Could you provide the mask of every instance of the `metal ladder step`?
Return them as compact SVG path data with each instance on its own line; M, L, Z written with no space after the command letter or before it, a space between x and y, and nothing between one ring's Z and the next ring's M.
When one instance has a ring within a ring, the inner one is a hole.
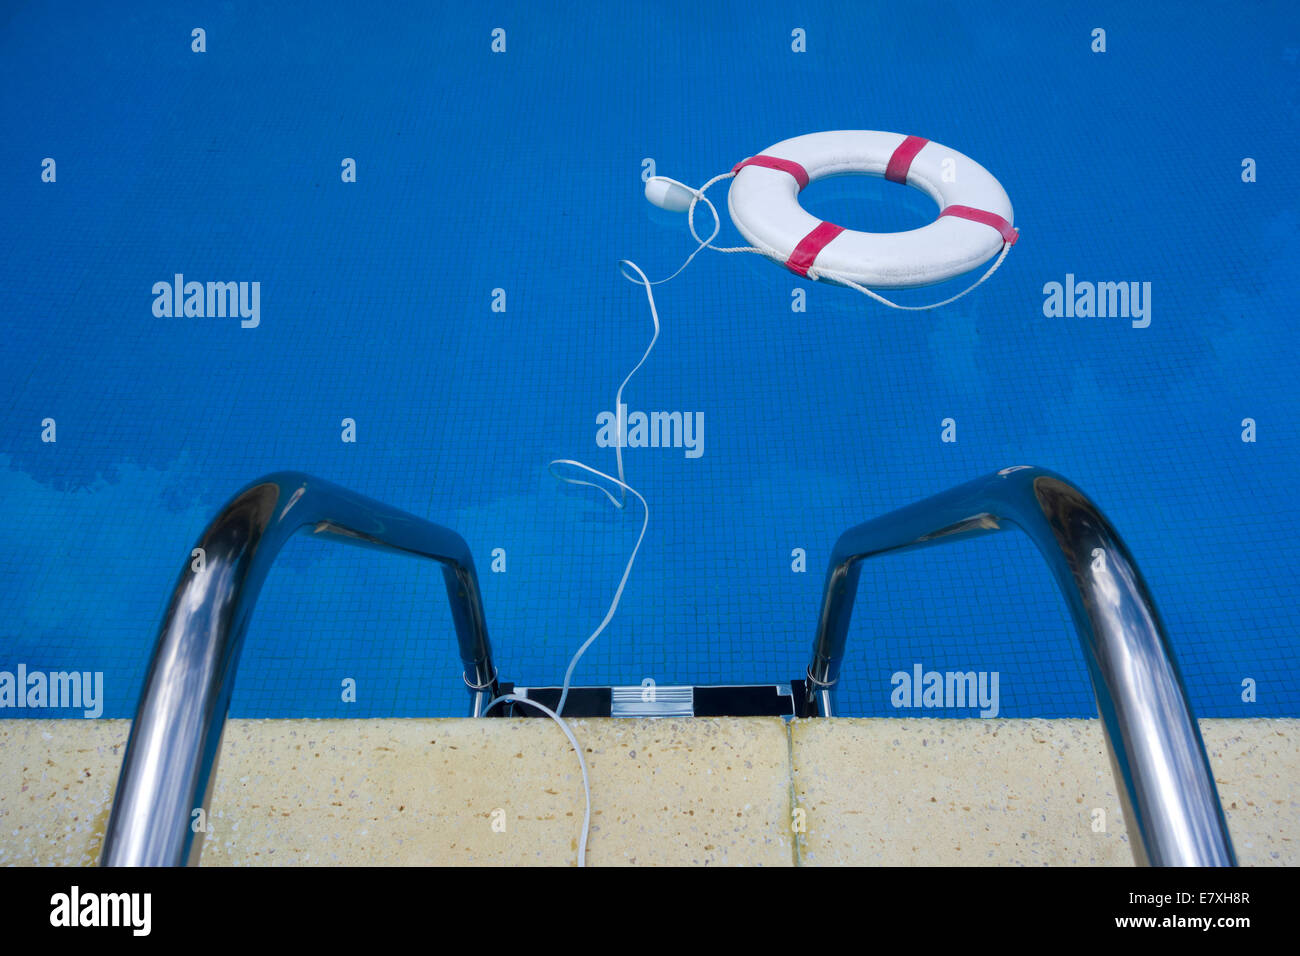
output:
M603 717L626 718L796 716L796 704L808 694L804 680L797 680L784 684L673 686L644 685L570 687L563 717ZM553 710L558 706L561 691L560 687L519 687L502 681L501 692L528 698ZM494 707L488 716L543 717L543 712L523 704L508 703Z

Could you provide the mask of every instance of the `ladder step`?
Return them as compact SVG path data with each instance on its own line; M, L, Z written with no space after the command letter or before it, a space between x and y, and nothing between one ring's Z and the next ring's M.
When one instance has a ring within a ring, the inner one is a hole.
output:
M564 717L604 717L627 718L795 716L796 694L804 691L804 681L793 681L787 684L696 686L656 686L570 687L565 706ZM500 691L533 700L553 710L558 706L561 691L560 687L522 687L503 682ZM491 716L537 717L543 713L524 704L493 708Z

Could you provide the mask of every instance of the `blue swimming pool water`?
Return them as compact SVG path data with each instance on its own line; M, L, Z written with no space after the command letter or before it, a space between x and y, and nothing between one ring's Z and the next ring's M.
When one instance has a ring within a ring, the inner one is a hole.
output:
M998 274L973 295L934 313L893 313L845 289L810 284L757 257L705 255L657 294L664 332L626 396L631 409L704 412L704 450L629 449L627 477L651 502L650 528L616 619L577 669L577 683L786 681L804 672L829 547L847 526L1009 464L1038 463L1078 481L1123 532L1157 599L1201 715L1300 715L1297 507L1297 128L1300 117L1300 21L1293 5L1090 5L1059 12L1039 3L819 5L751 0L742 5L642 4L540 11L523 7L177 4L21 6L0 14L0 293L7 335L0 357L0 669L103 671L106 716L130 716L168 593L202 526L237 488L272 469L305 470L459 530L475 552L502 677L549 685L604 613L641 521L546 475L554 457L614 467L595 425L651 333L642 291L617 275L619 257L666 276L691 249L683 220L650 208L641 195L643 165L696 184L786 137L824 129L869 128L925 135L981 161L1008 189L1023 236ZM231 708L242 716L454 716L465 707L441 578L434 566L302 539L288 547L259 600ZM844 714L892 716L890 674L912 668L998 671L1002 716L1088 716L1096 711L1066 610L1028 539L1006 535L869 563L864 571L839 703ZM815 215L879 231L916 227L935 212L921 193L875 180L814 183L802 198ZM261 283L260 326L225 318L155 318L151 287L173 277ZM1044 284L1078 280L1151 282L1151 322L1044 316ZM901 294L908 303L936 299L947 287ZM793 548L807 549L808 572L791 571ZM957 443L939 441L943 419L956 420ZM343 679L357 680L358 702L341 702ZM1106 29L1107 52L1091 51L1093 28ZM343 158L356 159L357 182L341 181ZM807 312L791 312L793 289L806 289ZM355 419L357 442L341 442L342 419ZM206 53L191 52L194 27L206 30ZM492 549L506 551L505 573L490 571ZM1257 161L1257 182L1242 182L1243 159ZM43 158L56 160L56 182L42 182ZM1244 418L1257 422L1257 442L1242 442Z

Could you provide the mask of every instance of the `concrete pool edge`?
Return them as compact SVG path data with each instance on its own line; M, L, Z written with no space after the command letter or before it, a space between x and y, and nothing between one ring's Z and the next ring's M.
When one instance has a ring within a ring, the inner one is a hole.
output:
M589 762L593 794L590 865L1131 865L1132 859L1098 721L1077 719L978 720L849 718L784 722L777 718L701 718L650 720L581 719L571 722ZM203 865L571 865L583 808L578 761L551 721L440 719L294 720L233 719L227 725L208 821ZM0 865L89 865L97 859L130 721L125 720L6 720L0 731ZM1255 718L1199 721L1241 864L1294 866L1300 858L1299 719Z

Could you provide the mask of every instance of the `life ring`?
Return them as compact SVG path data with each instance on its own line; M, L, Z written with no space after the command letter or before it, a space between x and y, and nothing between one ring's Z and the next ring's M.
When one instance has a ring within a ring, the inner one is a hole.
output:
M976 161L950 148L916 136L868 130L843 130L807 134L788 139L736 165L727 204L736 229L760 252L800 275L869 288L912 288L938 283L976 269L1017 241L1010 198L994 176ZM797 194L811 182L841 174L870 174L919 188L940 205L937 220L919 229L894 233L871 233L847 229L815 218L800 206Z

